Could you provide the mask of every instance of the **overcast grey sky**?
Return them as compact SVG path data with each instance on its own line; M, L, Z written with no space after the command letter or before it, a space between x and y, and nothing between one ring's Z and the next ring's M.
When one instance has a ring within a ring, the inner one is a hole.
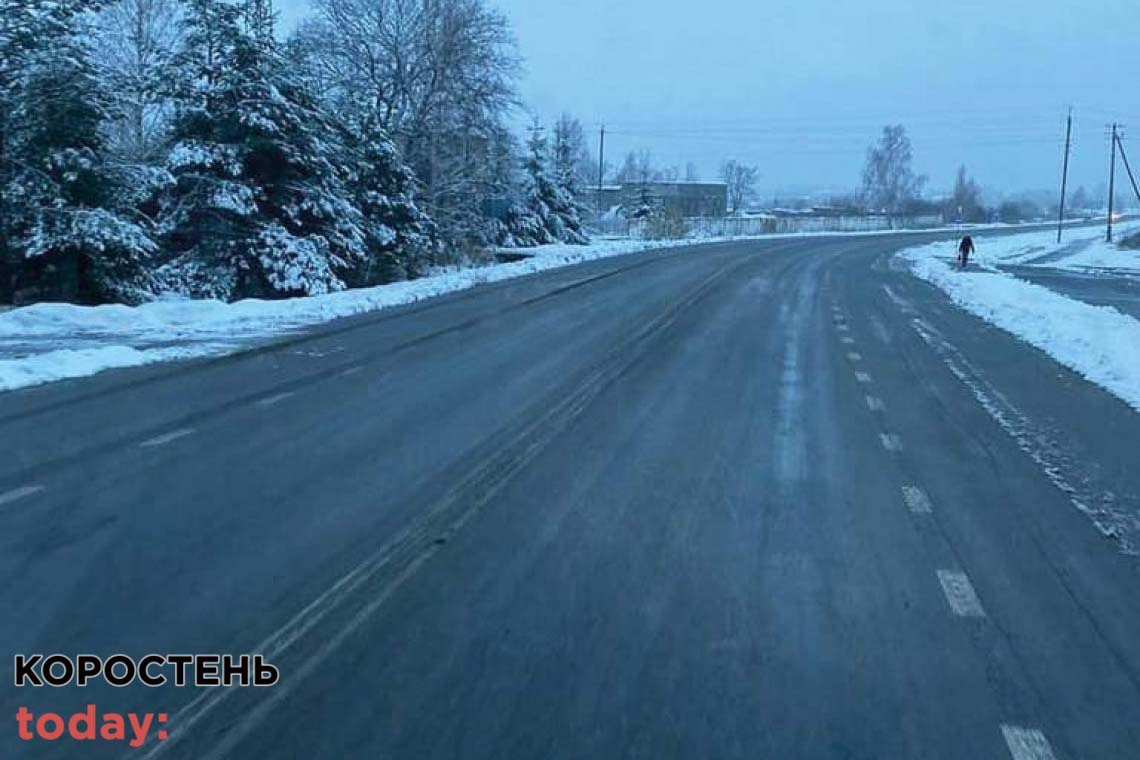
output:
M765 191L856 188L866 148L885 123L905 123L912 136L917 171L928 174L935 190L951 186L956 167L963 162L983 185L997 189L1052 188L1059 180L1065 109L1075 107L1074 183L1094 186L1107 181L1108 145L1104 126L1115 118L1140 128L1140 94L1134 68L1140 21L1136 0L997 0L930 3L926 0L804 0L759 2L755 0L489 0L512 20L527 69L520 91L529 110L548 122L564 110L578 116L594 133L603 121L608 125L607 154L616 164L627 149L647 148L662 165L696 162L707 179L725 157L760 165ZM278 0L287 26L306 11L307 0ZM1140 140L1130 141L1135 162L1140 165Z

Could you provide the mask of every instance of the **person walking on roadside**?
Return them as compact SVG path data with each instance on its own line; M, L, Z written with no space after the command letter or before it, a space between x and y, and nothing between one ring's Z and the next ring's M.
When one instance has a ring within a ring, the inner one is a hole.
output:
M963 237L958 247L958 260L959 268L963 270L968 268L970 255L975 252L975 244L970 235Z

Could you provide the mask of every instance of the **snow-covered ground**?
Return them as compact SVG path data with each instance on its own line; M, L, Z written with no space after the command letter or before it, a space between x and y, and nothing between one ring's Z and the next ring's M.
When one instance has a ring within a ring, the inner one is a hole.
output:
M1092 270L1127 275L1140 272L1140 253L1116 248L1103 242L1103 231L1089 230L1068 231L1066 242L1058 247L1054 233L1036 233L993 239L977 238L979 252L969 271L958 271L954 264L955 243L941 243L909 249L899 254L908 261L914 273L945 291L955 304L1051 355L1054 359L1112 393L1140 412L1140 321L1113 308L1088 304L1016 277L997 268L1004 265L1039 265L1085 272Z
M1067 230L1062 244L1057 244L1054 230L991 239L978 238L979 250L975 259L982 267L1016 266L1035 266L1084 273L1104 273L1133 276L1140 275L1140 250L1132 250L1107 243L1103 228L1083 228L1075 230ZM1140 224L1128 221L1117 228L1115 238L1118 242L1140 231Z
M317 296L273 301L251 299L230 304L217 301L178 299L162 300L135 307L108 305L91 307L49 302L0 312L0 392L61 380L91 375L108 369L131 367L172 360L221 355L279 335L336 319L403 305L468 288L592 260L645 251L728 239L663 241L621 240L597 240L588 246L555 245L512 253L533 254L531 258L517 262L440 272L418 280Z
M85 307L66 304L39 304L0 312L0 392L94 374L103 370L236 352L256 342L332 320L406 304L489 283L591 260L650 250L743 239L771 239L837 235L845 233L798 233L741 238L713 238L660 241L598 239L589 246L557 245L515 252L534 255L520 262L442 272L423 279L325 295L277 301L248 300L230 304L217 301L162 300L136 307L116 305ZM929 233L933 230L898 230L897 235Z
M178 299L162 300L135 307L112 305L89 307L49 302L0 312L0 391L90 375L107 369L139 366L156 362L224 354L274 336L335 319L402 305L471 287L585 261L660 247L664 244L623 240L597 242L589 246L549 246L536 250L533 258L518 262L444 272L418 280L317 296L275 301L247 300L229 304L218 301Z

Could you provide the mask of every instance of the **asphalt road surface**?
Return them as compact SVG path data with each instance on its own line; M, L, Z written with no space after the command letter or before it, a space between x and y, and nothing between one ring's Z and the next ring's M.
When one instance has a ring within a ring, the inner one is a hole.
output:
M1140 319L1140 280L1135 276L1119 276L1103 272L1082 273L1037 266L1012 266L1001 268L1017 277L1043 286L1067 296L1090 304L1110 307L1129 315Z
M2 757L331 758L1085 758L1140 758L1140 415L1030 347L954 308L942 294L898 268L891 252L929 238L880 236L746 242L622 257L477 289L405 309L343 321L276 345L217 361L126 371L0 396L0 636L4 645ZM247 690L12 688L11 653L266 653L283 674L277 687ZM16 740L16 707L70 713L94 702L101 711L168 711L170 738L133 750L113 744Z

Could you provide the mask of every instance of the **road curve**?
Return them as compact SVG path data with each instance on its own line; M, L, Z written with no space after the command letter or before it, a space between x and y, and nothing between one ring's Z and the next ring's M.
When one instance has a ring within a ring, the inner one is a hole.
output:
M3 672L5 709L168 711L171 738L126 753L122 746L17 740L12 720L0 737L3 757L718 758L1123 758L1140 756L1140 474L1135 466L1140 416L1018 340L954 308L941 293L903 271L891 253L934 237L868 236L718 244L604 260L348 320L226 359L124 371L0 396L0 536L0 632L9 664L13 653L266 652L284 677L272 689L13 689L11 668Z

